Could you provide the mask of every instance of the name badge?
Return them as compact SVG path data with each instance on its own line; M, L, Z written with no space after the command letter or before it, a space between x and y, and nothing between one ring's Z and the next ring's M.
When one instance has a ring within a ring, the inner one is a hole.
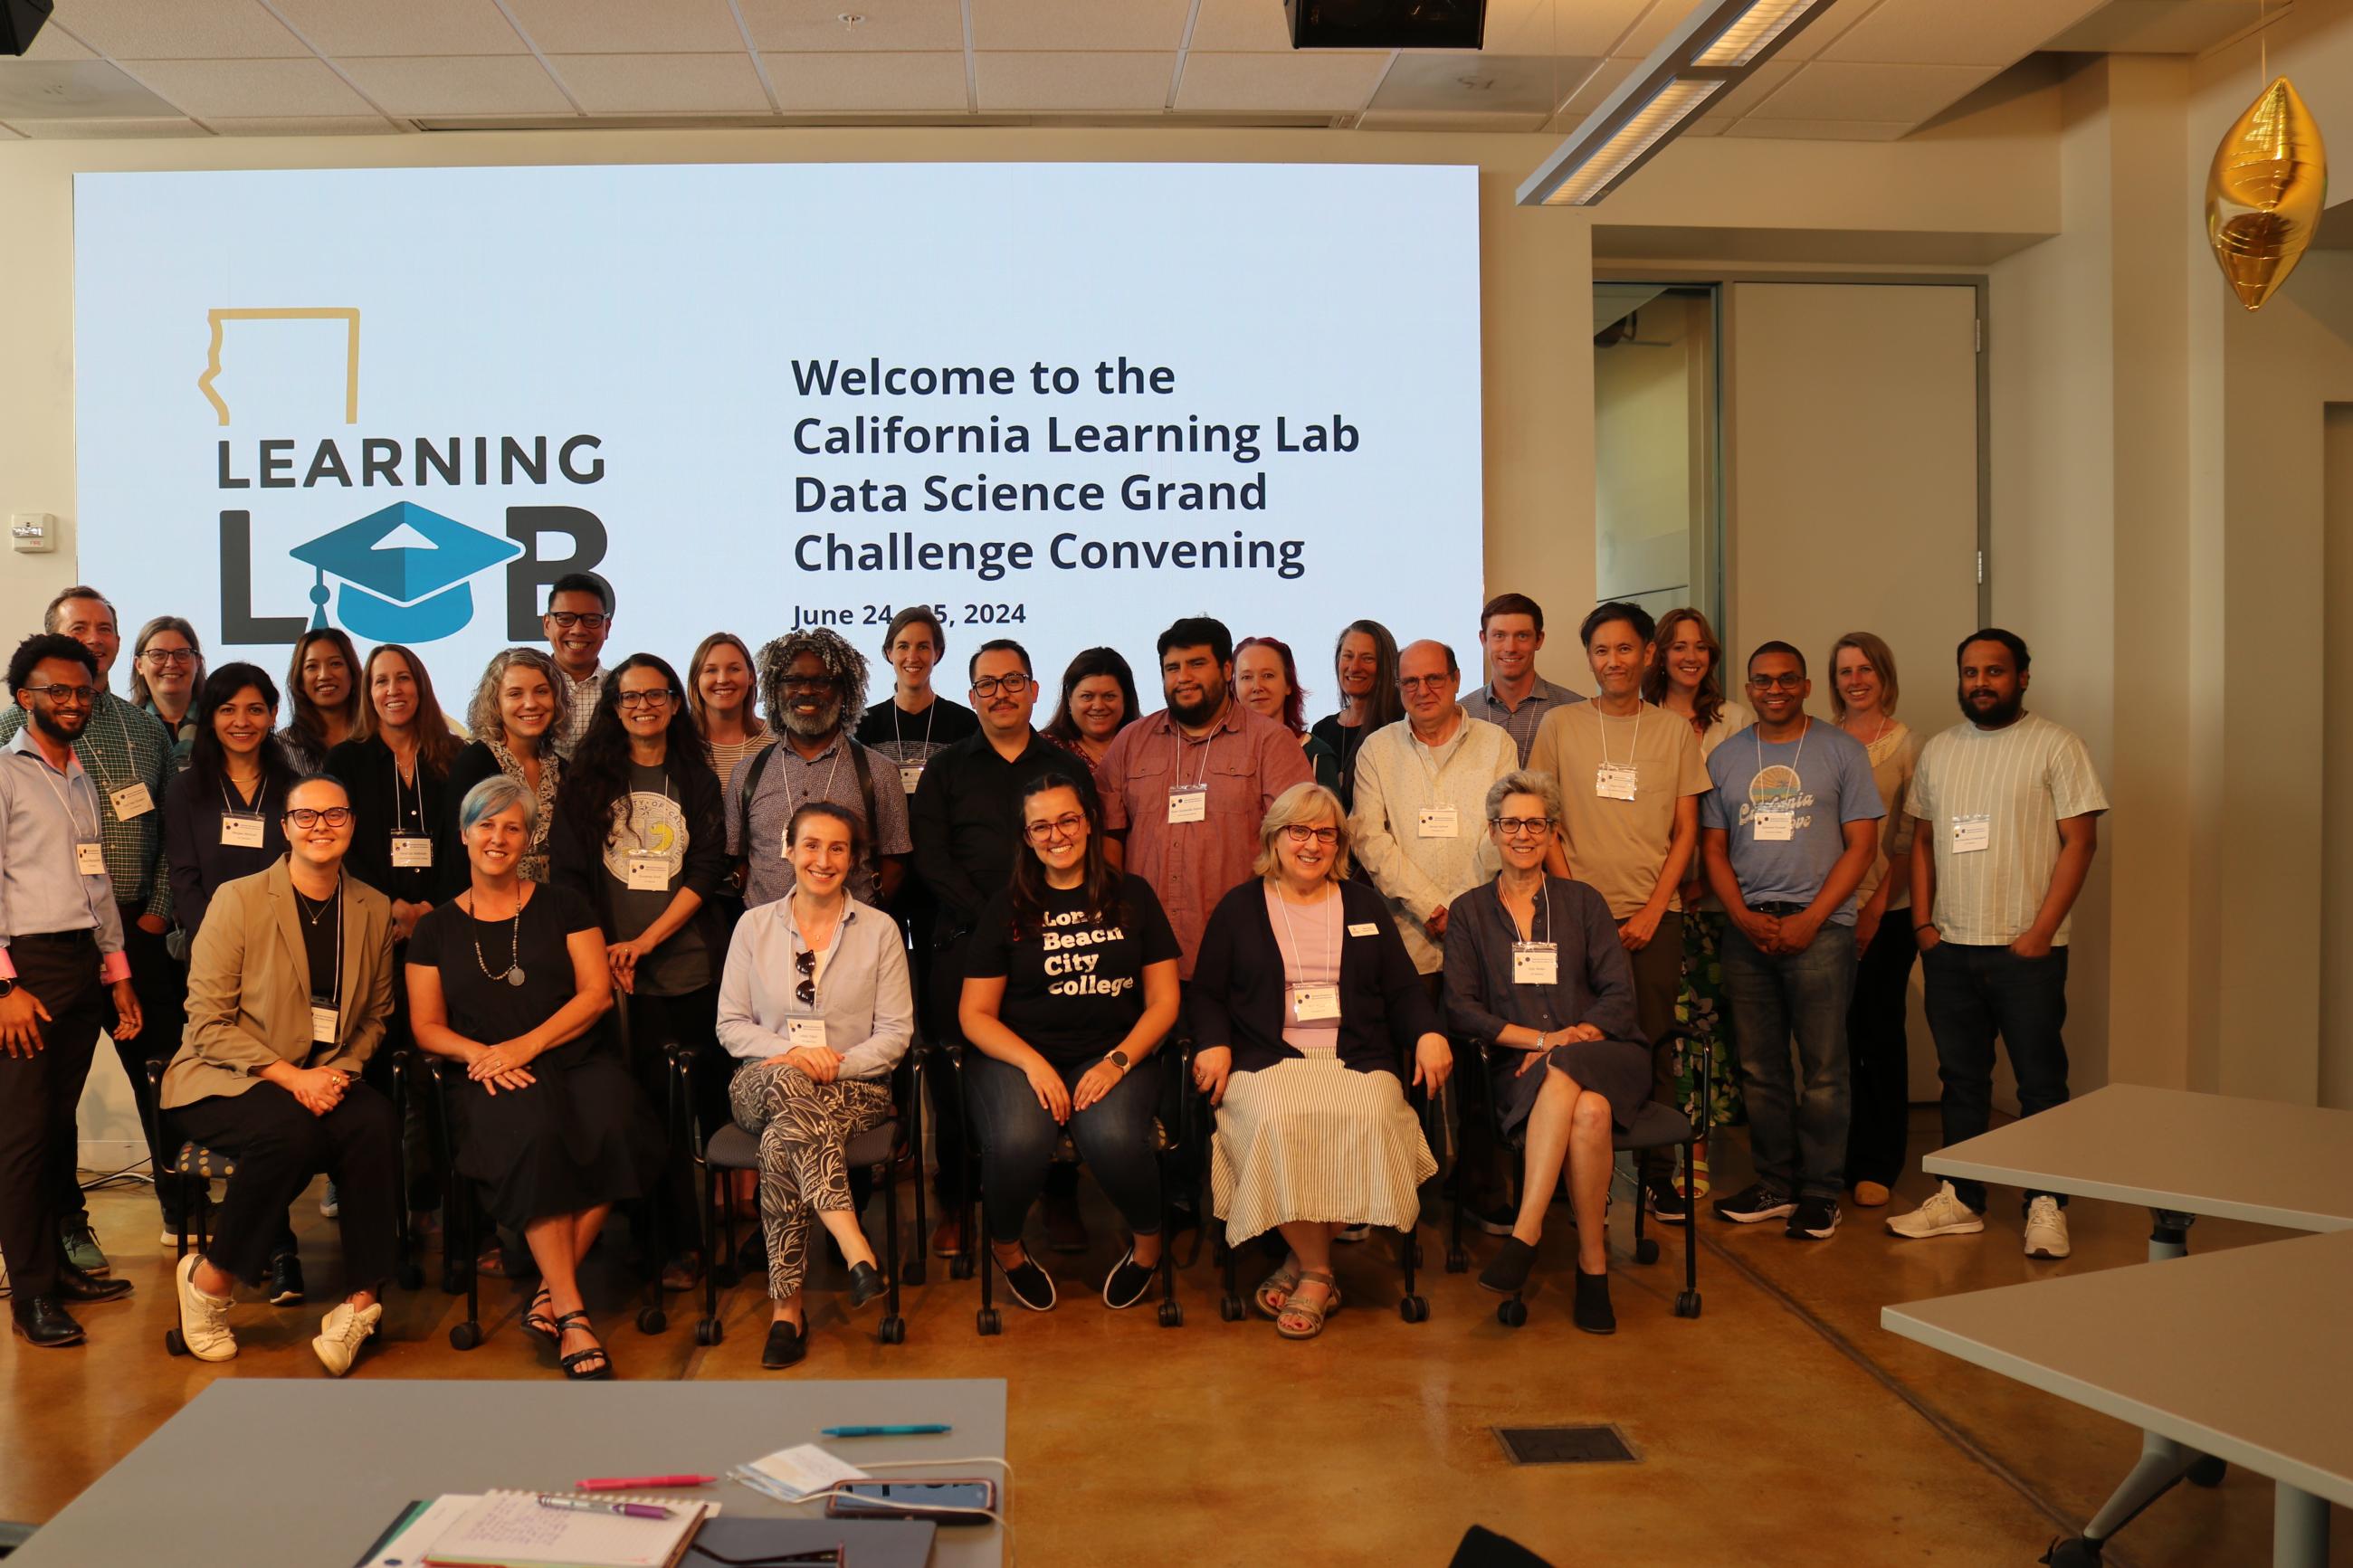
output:
M1557 984L1557 952L1556 944L1549 942L1514 942L1513 952L1513 976L1514 984L1552 985Z
M631 854L627 861L626 886L629 890L667 891L670 883L669 864L665 858L651 855Z
M903 791L910 795L915 794L923 771L923 763L900 763L899 771Z
M1957 853L1986 851L1989 847L1990 827L1989 814L1955 816L1951 823L1951 852Z
M264 822L260 816L232 814L225 814L221 819L220 844L225 847L249 847L259 848L264 846Z
M1459 833L1458 810L1454 805L1422 806L1418 812L1419 836L1425 838L1455 838Z
M145 783L135 783L110 793L109 798L118 820L127 822L152 812L155 805Z
M1596 793L1599 798L1631 801L1636 798L1637 769L1633 764L1601 763L1597 768Z
M395 868L429 868L433 864L433 846L430 837L410 835L395 835L391 840L391 863Z
M1292 984L1289 989L1293 1001L1294 1020L1300 1022L1338 1018L1340 1015L1339 994L1336 984Z
M1759 842L1791 841L1794 831L1794 810L1789 807L1757 811L1753 818L1754 840Z
M332 1044L338 1039L339 1012L334 1005L321 1005L315 1003L311 1006L311 1037L314 1044Z
M795 1017L787 1020L787 1043L793 1048L828 1049L825 1022L820 1018L806 1017Z
M1352 936L1372 937L1378 934L1379 928L1377 922L1350 922L1346 928L1347 933Z
M1173 824L1206 821L1208 789L1206 784L1194 784L1171 786L1168 796L1166 823Z
M97 841L78 841L75 847L78 871L82 875L106 875L106 868L103 859L102 844Z

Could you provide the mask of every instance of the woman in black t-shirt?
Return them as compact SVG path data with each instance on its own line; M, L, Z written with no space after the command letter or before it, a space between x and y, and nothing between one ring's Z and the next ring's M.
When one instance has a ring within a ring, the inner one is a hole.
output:
M962 1032L975 1050L966 1057L967 1092L981 1148L984 1205L993 1254L1017 1300L1039 1311L1056 1303L1051 1278L1027 1253L1020 1237L1062 1127L1128 1224L1134 1243L1102 1288L1105 1304L1118 1310L1143 1299L1161 1256L1159 1180L1152 1135L1154 1077L1137 1070L1175 1025L1179 1007L1178 944L1150 884L1108 865L1094 803L1066 775L1049 772L1029 786L1019 803L1022 833L1033 854L1017 859L1010 886L990 901L969 942L959 1012Z

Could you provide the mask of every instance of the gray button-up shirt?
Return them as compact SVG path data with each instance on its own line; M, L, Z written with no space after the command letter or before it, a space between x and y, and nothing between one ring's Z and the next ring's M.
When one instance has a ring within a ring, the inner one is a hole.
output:
M1546 714L1555 708L1585 701L1588 699L1564 687L1550 685L1539 676L1534 680L1529 695L1515 709L1507 705L1496 695L1493 683L1464 699L1462 705L1470 716L1499 726L1510 734L1516 747L1521 766L1525 766L1533 742Z
M894 763L868 752L862 758L871 780L875 818L870 822L859 773L861 748L845 732L838 731L833 742L814 760L803 758L786 735L768 750L750 806L748 836L744 832L741 805L742 772L761 760L753 756L740 764L726 804L730 852L746 860L745 904L755 907L783 897L794 886L793 868L784 853L784 835L794 810L812 800L826 800L843 806L866 826L870 853L850 872L850 896L869 905L878 902L874 856L908 856L912 850L906 795Z
M121 921L106 871L83 874L78 869L77 843L100 841L103 826L99 798L79 760L69 757L67 771L60 773L40 753L32 737L21 731L0 752L0 975L14 976L15 967L5 950L14 935L94 930L108 980L127 976Z
M842 1058L839 1071L846 1078L881 1078L892 1070L913 1039L913 1010L904 942L897 924L879 910L853 900L846 906L830 947L815 976L815 1004L800 1002L796 958L801 945L789 900L750 909L735 928L721 982L716 1032L721 1045L735 1058L757 1061L789 1051L791 1019L822 1018L828 1047Z

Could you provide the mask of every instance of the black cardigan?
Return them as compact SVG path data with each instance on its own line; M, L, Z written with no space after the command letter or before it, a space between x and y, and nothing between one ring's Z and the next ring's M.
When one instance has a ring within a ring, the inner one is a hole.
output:
M700 757L681 757L674 746L665 758L664 773L680 791L680 803L686 818L689 843L682 867L682 886L697 893L702 902L685 928L699 930L715 971L726 960L729 936L714 900L729 872L722 789L712 767ZM547 840L550 883L572 889L588 901L609 942L615 928L609 884L604 867L605 840L610 826L609 814L571 809L569 776L561 796L568 809L558 809Z
M289 851L282 823L287 790L284 776L265 772L260 795L252 809L262 818L262 844L249 848L221 844L222 820L228 807L219 788L208 784L200 789L193 770L183 770L168 784L164 804L164 850L174 897L174 921L192 940L199 929L212 896L227 881L263 871Z
M1282 956L1266 910L1263 881L1253 877L1225 894L1212 913L1201 941L1188 997L1197 1049L1231 1047L1233 1071L1261 1070L1303 1055L1282 1039L1287 992ZM1384 897L1370 887L1349 880L1340 884L1344 926L1337 1051L1342 1064L1355 1070L1399 1073L1399 1062L1412 1058L1419 1037L1445 1030L1403 943Z
M396 786L404 799L412 797L408 784L397 784L392 751L380 737L340 742L328 752L322 771L345 784L353 814L354 836L343 864L354 876L392 900L430 904L443 900L447 873L437 844L432 868L394 868L390 857ZM422 800L421 836L433 842L439 831L445 807L445 778L426 765L420 753L416 766L417 790Z

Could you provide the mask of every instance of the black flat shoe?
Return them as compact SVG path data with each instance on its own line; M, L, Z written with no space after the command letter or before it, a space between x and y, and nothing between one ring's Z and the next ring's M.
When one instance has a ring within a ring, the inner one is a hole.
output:
M1149 1291L1158 1267L1137 1264L1134 1258L1133 1246L1106 1278L1103 1291L1103 1303L1112 1310L1124 1310L1142 1300Z
M276 1306L297 1304L305 1300L305 1285L299 1257L291 1252L280 1254L269 1260L266 1296L269 1303Z
M67 1312L58 1297L44 1296L14 1300L11 1303L12 1326L16 1335L37 1348L54 1348L81 1343L86 1336L81 1326Z
M1575 1326L1588 1333L1614 1334L1616 1323L1609 1299L1608 1272L1588 1275L1579 1268L1577 1271L1572 1315Z
M806 1337L800 1327L786 1321L773 1321L763 1350L762 1365L768 1369L785 1369L798 1363L804 1359L807 1350Z
M884 1293L887 1283L878 1268L872 1263L860 1263L850 1268L848 1297L849 1308L854 1310Z
M996 1258L992 1249L991 1255L1003 1277L1008 1290L1022 1306L1035 1311L1049 1311L1056 1305L1057 1296L1051 1277L1025 1252L1020 1263L1008 1267Z
M1495 1257L1481 1271L1477 1282L1482 1289L1498 1294L1515 1295L1523 1289L1530 1275L1536 1254L1535 1247L1514 1237L1505 1237Z
M133 1283L126 1279L96 1277L68 1263L60 1262L58 1296L66 1300L85 1302L112 1300L130 1294Z

